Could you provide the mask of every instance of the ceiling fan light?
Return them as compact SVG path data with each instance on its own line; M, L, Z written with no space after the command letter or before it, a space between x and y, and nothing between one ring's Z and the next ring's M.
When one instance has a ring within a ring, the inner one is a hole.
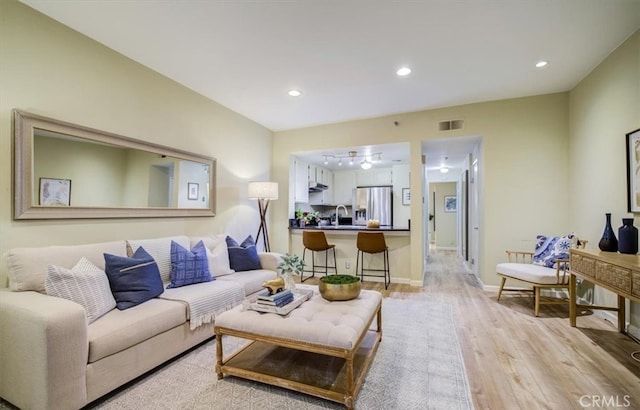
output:
M371 168L372 164L368 161L366 159L362 161L360 166L361 166L362 169L367 170Z
M447 173L449 172L449 168L445 166L443 166L440 168L440 172L443 173Z

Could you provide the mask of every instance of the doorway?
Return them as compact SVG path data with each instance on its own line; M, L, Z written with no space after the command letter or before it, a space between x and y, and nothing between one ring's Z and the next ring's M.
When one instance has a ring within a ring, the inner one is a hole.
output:
M481 210L480 193L482 136L463 137L431 139L422 142L423 165L423 212L424 217L423 272L426 272L431 247L456 250L456 255L473 274L477 274L480 224L479 217Z

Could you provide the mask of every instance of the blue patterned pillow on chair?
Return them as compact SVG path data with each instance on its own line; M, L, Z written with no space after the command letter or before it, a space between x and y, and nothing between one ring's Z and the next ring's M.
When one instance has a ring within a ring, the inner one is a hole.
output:
M573 246L575 235L571 234L569 235L560 237L556 236L551 237L543 235L538 235L535 250L532 260L532 264L544 266L551 268L556 268L556 259L569 259L569 251Z

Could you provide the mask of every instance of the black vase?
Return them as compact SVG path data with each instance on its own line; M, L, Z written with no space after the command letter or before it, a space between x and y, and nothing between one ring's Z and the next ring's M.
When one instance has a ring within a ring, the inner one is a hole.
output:
M611 225L611 214L606 212L606 222L605 227L602 238L600 240L598 245L601 251L612 252L616 252L618 249L618 242L616 238L615 234Z
M637 254L638 250L638 229L633 226L634 218L623 218L622 220L623 224L618 231L619 236L618 251L625 254Z

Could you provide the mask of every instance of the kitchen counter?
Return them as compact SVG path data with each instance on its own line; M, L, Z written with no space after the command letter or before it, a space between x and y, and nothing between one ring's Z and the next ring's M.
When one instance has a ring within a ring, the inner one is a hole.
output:
M375 232L379 231L393 235L410 235L410 229L406 227L399 228L391 226L383 226L376 228L368 228L364 225L339 225L337 226L333 225L317 226L305 226L304 228L296 227L291 227L290 229L291 233L300 233L305 230L316 230L325 231L325 233L336 234L354 234L359 231Z
M291 227L289 231L290 242L288 252L299 256L304 254L304 247L302 238L304 231L321 231L325 233L328 243L335 245L335 249L338 268L338 273L355 274L357 255L356 239L359 232L383 232L389 251L389 260L391 271L391 283L410 283L410 260L411 230L406 227L383 226L379 228L368 228L363 225L329 225L319 226ZM383 258L379 255L366 254L364 258L365 266L378 268L382 265ZM325 253L316 251L316 265L322 265L325 261ZM311 267L311 253L307 251L306 264ZM365 280L371 281L382 280L382 278L370 277L365 276Z

